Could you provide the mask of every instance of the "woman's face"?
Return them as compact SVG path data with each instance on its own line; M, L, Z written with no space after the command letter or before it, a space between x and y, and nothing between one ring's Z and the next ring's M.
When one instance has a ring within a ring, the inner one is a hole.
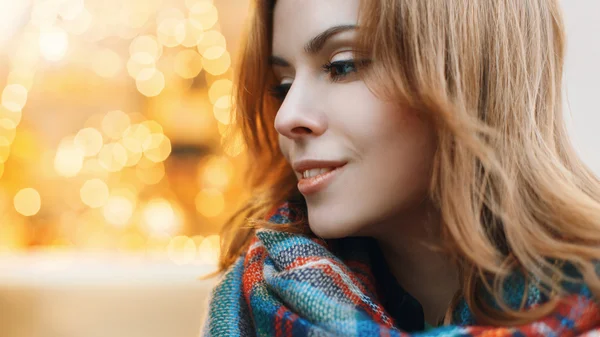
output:
M394 224L401 216L413 217L426 199L436 139L431 126L412 111L399 108L378 98L356 74L356 64L365 60L356 51L354 44L358 16L359 0L278 0L275 9L271 61L279 84L272 92L283 100L275 120L275 127L278 133L281 151L294 169L299 180L299 189L306 199L310 226L315 233L325 238L332 238L356 235L382 235L382 229ZM329 173L319 169L335 169Z

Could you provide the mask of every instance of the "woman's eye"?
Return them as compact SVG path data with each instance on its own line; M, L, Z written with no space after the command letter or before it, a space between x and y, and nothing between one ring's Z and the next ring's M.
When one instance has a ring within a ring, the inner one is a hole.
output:
M283 101L291 87L291 83L284 83L286 84L281 84L273 86L270 90L270 92L271 96L272 96L280 101Z
M353 60L346 60L342 61L336 61L327 63L323 66L323 70L328 73L333 81L341 79L349 74L357 71L356 65Z

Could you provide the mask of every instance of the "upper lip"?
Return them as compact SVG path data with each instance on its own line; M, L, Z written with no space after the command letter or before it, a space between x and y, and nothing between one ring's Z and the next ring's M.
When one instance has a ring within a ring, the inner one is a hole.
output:
M335 168L340 167L348 163L344 161L330 160L302 160L294 162L292 166L295 171L301 174L307 170L321 168Z

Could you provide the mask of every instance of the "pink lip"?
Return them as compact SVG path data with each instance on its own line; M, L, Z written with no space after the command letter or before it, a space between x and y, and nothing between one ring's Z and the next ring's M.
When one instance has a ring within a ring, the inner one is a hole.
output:
M336 176L338 176L341 171L346 165L341 166L337 167L333 170L314 177L308 178L300 178L297 186L299 191L305 196L316 193L322 190L330 184ZM319 167L324 167L323 165Z
M292 163L293 169L300 174L307 170L319 168L335 168L343 166L348 162L342 161L337 161L329 160L331 161L317 160L303 160Z

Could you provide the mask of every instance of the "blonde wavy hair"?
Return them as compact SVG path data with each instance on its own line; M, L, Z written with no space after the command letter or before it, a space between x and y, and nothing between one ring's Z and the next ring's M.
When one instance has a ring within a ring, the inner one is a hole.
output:
M600 258L600 182L577 156L569 141L562 114L563 108L561 90L565 49L565 32L559 0L363 0L361 4L359 24L359 50L368 51L372 64L358 72L380 97L417 110L431 120L437 130L437 147L430 195L442 215L442 249L455 259L460 271L461 290L457 297L464 297L480 323L495 325L512 325L531 321L549 313L565 293L562 281L584 282L597 297L600 293L600 281L593 264ZM251 18L236 72L235 123L245 137L252 166L247 176L253 197L223 227L221 269L227 269L244 251L257 226L268 226L264 219L268 211L283 201L298 197L295 175L280 153L274 122L279 103L268 94L274 79L268 60L271 53L272 19L275 0L258 0L253 3ZM512 310L502 300L502 285L508 274L515 269L526 271L530 281L536 279L552 300L532 310ZM501 309L486 305L479 296L482 285L492 291ZM573 265L583 278L574 278L552 261L563 261ZM293 224L279 229L294 230L299 229ZM449 323L451 308L445 318Z

